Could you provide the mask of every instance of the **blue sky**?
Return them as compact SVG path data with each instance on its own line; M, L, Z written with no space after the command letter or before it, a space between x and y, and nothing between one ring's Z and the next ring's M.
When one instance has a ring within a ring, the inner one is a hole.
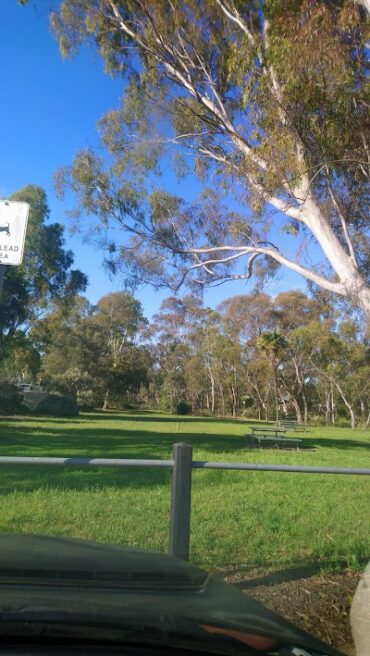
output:
M44 188L48 196L52 221L60 221L66 225L66 243L75 253L75 265L89 276L88 298L93 302L108 292L121 289L123 285L119 278L110 279L102 267L103 254L83 243L82 236L69 234L68 222L64 214L66 207L56 198L53 186L53 174L59 166L69 164L78 148L97 145L96 122L109 109L115 108L122 93L122 82L104 74L100 60L92 50L84 49L75 59L63 61L59 54L57 45L49 31L47 9L49 1L32 3L25 7L19 6L16 0L1 0L0 17L0 54L2 77L2 101L0 105L0 197L6 197L26 184L36 184ZM251 287L244 284L231 282L207 292L204 301L213 307L223 299L236 294L247 293ZM167 292L157 292L146 286L136 293L149 317L158 310L161 300L167 296ZM304 288L304 281L290 272L282 271L278 279L271 282L267 290L272 295L289 288ZM187 180L183 185L187 193L192 191L192 183Z

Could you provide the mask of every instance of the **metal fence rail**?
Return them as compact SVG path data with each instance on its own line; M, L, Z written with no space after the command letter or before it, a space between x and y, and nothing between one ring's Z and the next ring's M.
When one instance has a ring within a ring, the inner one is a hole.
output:
M21 465L93 467L150 467L173 468L169 528L169 554L187 560L189 558L191 508L192 469L218 469L222 470L295 473L313 474L370 476L370 469L356 468L316 467L293 465L199 461L193 461L191 445L183 443L173 444L173 460L133 459L119 459L68 457L22 457L4 456L0 457L0 465Z
M174 460L116 459L94 458L72 457L20 457L4 456L0 458L0 465L10 464L21 465L55 465L59 466L62 465L66 466L87 467L93 466L102 467L167 467L174 468Z
M352 468L347 468L315 467L305 466L265 464L251 463L237 463L223 462L201 461L194 461L192 465L193 469L220 469L231 470L254 471L288 472L295 473L322 474L359 475L370 475L370 469Z

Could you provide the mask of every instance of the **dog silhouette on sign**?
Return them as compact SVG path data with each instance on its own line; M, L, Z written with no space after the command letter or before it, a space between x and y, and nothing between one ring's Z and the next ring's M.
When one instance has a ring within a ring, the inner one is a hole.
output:
M0 232L6 232L4 233L8 236L10 236L9 223L5 226L0 226Z

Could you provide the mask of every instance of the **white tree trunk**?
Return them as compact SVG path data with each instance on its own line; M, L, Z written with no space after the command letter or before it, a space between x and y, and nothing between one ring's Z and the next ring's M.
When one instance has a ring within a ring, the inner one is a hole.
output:
M302 207L302 221L310 228L339 279L340 285L337 292L347 297L360 307L367 316L370 317L370 288L368 284L356 267L350 256L345 250L333 231L326 218L318 205L312 197L309 197Z
M351 421L351 427L353 430L356 426L356 419L355 412L353 406L348 400L343 391L340 385L335 381L333 381L338 390L341 397L343 401L349 412Z
M326 426L329 426L330 422L331 414L331 392L329 391L328 390L325 394L326 409L325 416L325 422Z
M336 405L335 401L334 392L333 382L331 381L330 401L331 421L332 425L335 425L336 421Z
M107 387L106 391L103 404L102 410L105 411L108 409L109 403L109 390Z
M357 0L359 4L365 8L368 12L369 14L370 12L370 0Z
M215 381L214 376L212 370L210 366L207 366L209 378L211 386L211 411L213 415L215 411ZM209 404L209 400L208 393L207 391L208 404Z

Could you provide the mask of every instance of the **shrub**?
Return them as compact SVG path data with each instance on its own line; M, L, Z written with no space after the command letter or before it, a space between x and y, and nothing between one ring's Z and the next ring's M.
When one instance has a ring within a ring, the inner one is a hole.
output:
M23 399L22 395L19 391L16 386L6 381L2 380L0 383L0 415L5 415L24 414L27 410L22 403Z
M336 420L335 425L335 427L346 428L350 428L351 425L350 420L345 418L340 417Z
M249 407L245 409L244 409L241 414L242 417L248 419L252 419L257 420L258 418L258 410L254 407Z
M93 410L102 404L102 402L98 395L93 391L95 390L79 390L77 393L77 402L78 408L86 410Z
M319 427L327 425L326 424L326 420L325 415L310 415L309 420L310 425L313 426L319 426Z
M184 401L180 401L177 405L176 412L176 414L181 415L188 415L192 413L192 406L188 403Z
M50 393L42 400L38 404L34 410L34 413L38 415L44 415L62 417L73 417L78 416L79 412L76 401L72 398L56 394Z
M196 414L202 417L212 417L214 416L210 410L206 408L204 409L198 409L196 410Z

